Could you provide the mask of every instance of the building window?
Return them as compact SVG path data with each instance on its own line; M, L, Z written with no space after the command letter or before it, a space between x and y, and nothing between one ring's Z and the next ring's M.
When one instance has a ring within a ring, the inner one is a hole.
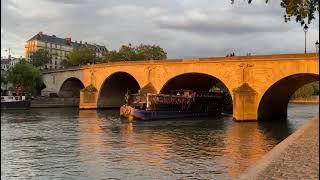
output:
M55 48L57 49L57 44L55 44Z
M57 65L57 61L55 61L55 65Z

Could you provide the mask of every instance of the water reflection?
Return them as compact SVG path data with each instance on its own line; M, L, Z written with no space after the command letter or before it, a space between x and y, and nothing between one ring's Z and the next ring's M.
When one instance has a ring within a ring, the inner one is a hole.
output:
M91 166L89 169L94 169L97 174L97 160L90 164L90 160L95 157L109 157L104 161L98 163L103 166L103 162L110 164L107 168L115 169L119 174L128 173L133 173L140 176L145 175L146 171L153 171L159 168L166 177L186 177L185 174L209 177L213 174L219 175L226 174L229 176L237 176L249 166L253 164L263 156L267 152L290 133L287 122L279 121L275 127L273 122L266 122L236 123L231 120L231 116L226 116L215 119L211 117L207 118L153 121L149 122L136 121L131 123L124 120L120 120L114 111L79 111L80 143L80 152L83 160L89 161L87 164Z
M238 175L251 165L252 165L258 160L267 152L278 142L271 137L267 138L265 134L261 130L259 124L256 122L250 122L245 124L241 123L232 123L226 130L226 135L224 140L225 142L225 148L224 153L227 172L229 176L236 176Z
M231 116L225 116L217 118L192 118L176 120L156 121L147 122L135 121L131 123L120 119L117 110L98 111L92 110L79 111L78 109L34 109L26 111L22 116L21 112L16 111L1 113L1 151L1 175L2 179L14 178L16 176L23 178L39 179L43 178L92 179L110 178L129 179L186 179L190 178L213 179L235 177L258 160L273 147L318 112L318 106L301 106L291 105L290 108L288 121L275 121L244 123L234 123Z

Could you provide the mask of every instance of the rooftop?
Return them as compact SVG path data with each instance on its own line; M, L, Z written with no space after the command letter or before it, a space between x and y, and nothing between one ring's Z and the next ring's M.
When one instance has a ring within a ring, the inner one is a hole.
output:
M105 46L94 44L89 44L86 42L84 43L83 44L81 40L80 43L76 41L74 42L71 41L71 38L61 38L57 37L54 35L48 35L44 34L41 32L39 32L39 33L35 35L30 39L27 42L29 41L36 40L53 43L63 45L71 46L75 48L86 47L91 48L89 49L94 49L98 51L105 51L107 50Z
M9 64L10 60L11 59L5 59L1 58L1 64Z

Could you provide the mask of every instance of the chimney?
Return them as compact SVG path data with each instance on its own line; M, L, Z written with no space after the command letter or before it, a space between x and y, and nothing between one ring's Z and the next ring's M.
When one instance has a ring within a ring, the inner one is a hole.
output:
M67 44L71 45L71 36L70 38L66 38Z
M41 39L43 35L43 33L42 32L38 32L39 39Z

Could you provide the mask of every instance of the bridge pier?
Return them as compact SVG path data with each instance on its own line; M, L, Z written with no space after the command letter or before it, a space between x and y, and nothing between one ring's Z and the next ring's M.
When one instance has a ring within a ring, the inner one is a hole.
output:
M84 92L80 91L80 98L79 109L97 109L98 92Z
M239 122L248 121L257 121L257 113L258 105L257 96L257 92L246 83L243 83L241 86L233 90L234 95L233 108L233 118L234 120Z

